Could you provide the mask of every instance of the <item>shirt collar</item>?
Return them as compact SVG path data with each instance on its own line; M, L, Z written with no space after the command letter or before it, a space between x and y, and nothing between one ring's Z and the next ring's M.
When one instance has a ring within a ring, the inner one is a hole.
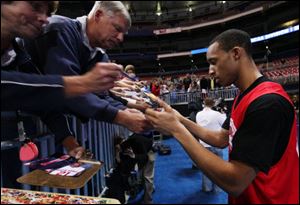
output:
M87 20L87 16L80 16L82 17L77 17L78 22L81 23L81 30L83 37L84 41L83 42L86 47L91 51L91 58L92 58L96 55L97 51L99 51L103 54L107 53L106 52L105 50L99 47L92 48L90 45L90 44L86 31Z

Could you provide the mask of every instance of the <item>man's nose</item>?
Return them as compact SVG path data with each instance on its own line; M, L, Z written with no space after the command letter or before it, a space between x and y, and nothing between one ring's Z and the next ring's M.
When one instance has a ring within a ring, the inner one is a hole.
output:
M209 74L210 76L214 76L215 75L215 71L213 67L213 66L210 65L209 68Z
M118 34L117 38L119 42L119 43L123 42L124 38L124 34L121 32L119 33Z
M48 15L44 14L46 13L42 13L38 15L38 21L41 22L42 25L45 25L49 23L48 19Z

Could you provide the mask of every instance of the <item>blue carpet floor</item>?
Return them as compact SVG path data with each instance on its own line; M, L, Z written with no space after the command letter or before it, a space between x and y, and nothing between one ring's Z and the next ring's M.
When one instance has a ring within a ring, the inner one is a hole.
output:
M199 170L192 169L192 162L191 160L182 147L174 138L173 138L163 140L163 144L166 144L171 146L172 151L171 155L162 156L158 155L157 156L155 164L155 192L153 195L153 202L156 204L228 204L227 195L225 192L217 193L205 193L201 191L202 180L201 179L201 171ZM137 203L141 200L142 193L135 199L128 202L132 204ZM227 149L225 149L223 155L226 160L228 159Z

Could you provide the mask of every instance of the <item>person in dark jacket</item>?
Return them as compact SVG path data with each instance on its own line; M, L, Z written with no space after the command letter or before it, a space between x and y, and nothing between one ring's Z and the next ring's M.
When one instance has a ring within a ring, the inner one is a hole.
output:
M26 74L19 72L15 63L21 60L24 62L29 60L28 55L20 55L16 49L15 37L33 38L37 37L41 32L44 25L48 23L47 18L57 7L57 2L53 1L40 2L20 1L1 1L1 110L11 110L20 109L28 111L55 110L62 111L66 98L95 91L102 91L111 88L114 80L117 80L120 74L120 66L112 64L108 67L102 67L98 65L88 74L81 76L69 76L49 75L43 76L32 74ZM6 70L7 66L17 68L12 70Z
M108 49L117 45L123 41L124 36L131 24L131 19L126 8L121 2L115 1L96 1L93 8L88 15L74 19L55 15L48 19L50 23L45 28L45 33L39 38L26 44L26 47L37 64L47 74L74 75L79 75L87 72L96 64L100 62L109 62L108 57L104 49ZM107 92L97 93L93 93L80 96L76 98L68 99L67 104L68 109L74 114L84 120L90 118L97 120L123 125L132 131L137 133L142 132L150 126L142 113L136 112L126 108L123 104L111 98Z
M97 65L92 71L82 76L72 76L64 77L57 75L45 75L41 76L38 69L31 61L30 57L20 43L21 39L15 39L19 37L33 38L41 33L43 25L48 23L47 18L57 5L55 1L38 2L16 1L2 1L1 4L1 121L6 125L1 128L1 142L14 139L18 134L13 127L17 127L17 123L13 120L11 124L2 111L13 111L20 110L29 112L40 116L54 134L56 138L56 143L64 145L70 155L79 158L83 154L84 150L75 139L72 131L68 129L67 122L63 114L53 112L62 111L67 97L79 95L95 91L101 91L112 87L113 81L118 79L121 67L116 65L110 65L104 69ZM16 188L15 179L20 176L20 173L16 173L12 170L20 171L22 169L16 169L18 162L18 149L4 150L2 160L7 165L11 162L14 164L12 169L3 170L3 174L10 185L3 181L3 186ZM34 70L36 74L23 69L25 68ZM30 131L25 127L25 132ZM51 113L45 113L45 111L51 111ZM6 155L9 159L5 160Z

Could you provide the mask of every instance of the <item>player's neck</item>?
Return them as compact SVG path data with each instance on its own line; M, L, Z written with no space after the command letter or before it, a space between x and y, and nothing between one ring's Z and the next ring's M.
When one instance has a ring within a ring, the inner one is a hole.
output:
M258 78L262 76L262 75L257 68L254 62L255 61L248 61L248 62L243 65L245 65L241 70L241 71L237 85L239 88L242 93L244 91L255 82Z

